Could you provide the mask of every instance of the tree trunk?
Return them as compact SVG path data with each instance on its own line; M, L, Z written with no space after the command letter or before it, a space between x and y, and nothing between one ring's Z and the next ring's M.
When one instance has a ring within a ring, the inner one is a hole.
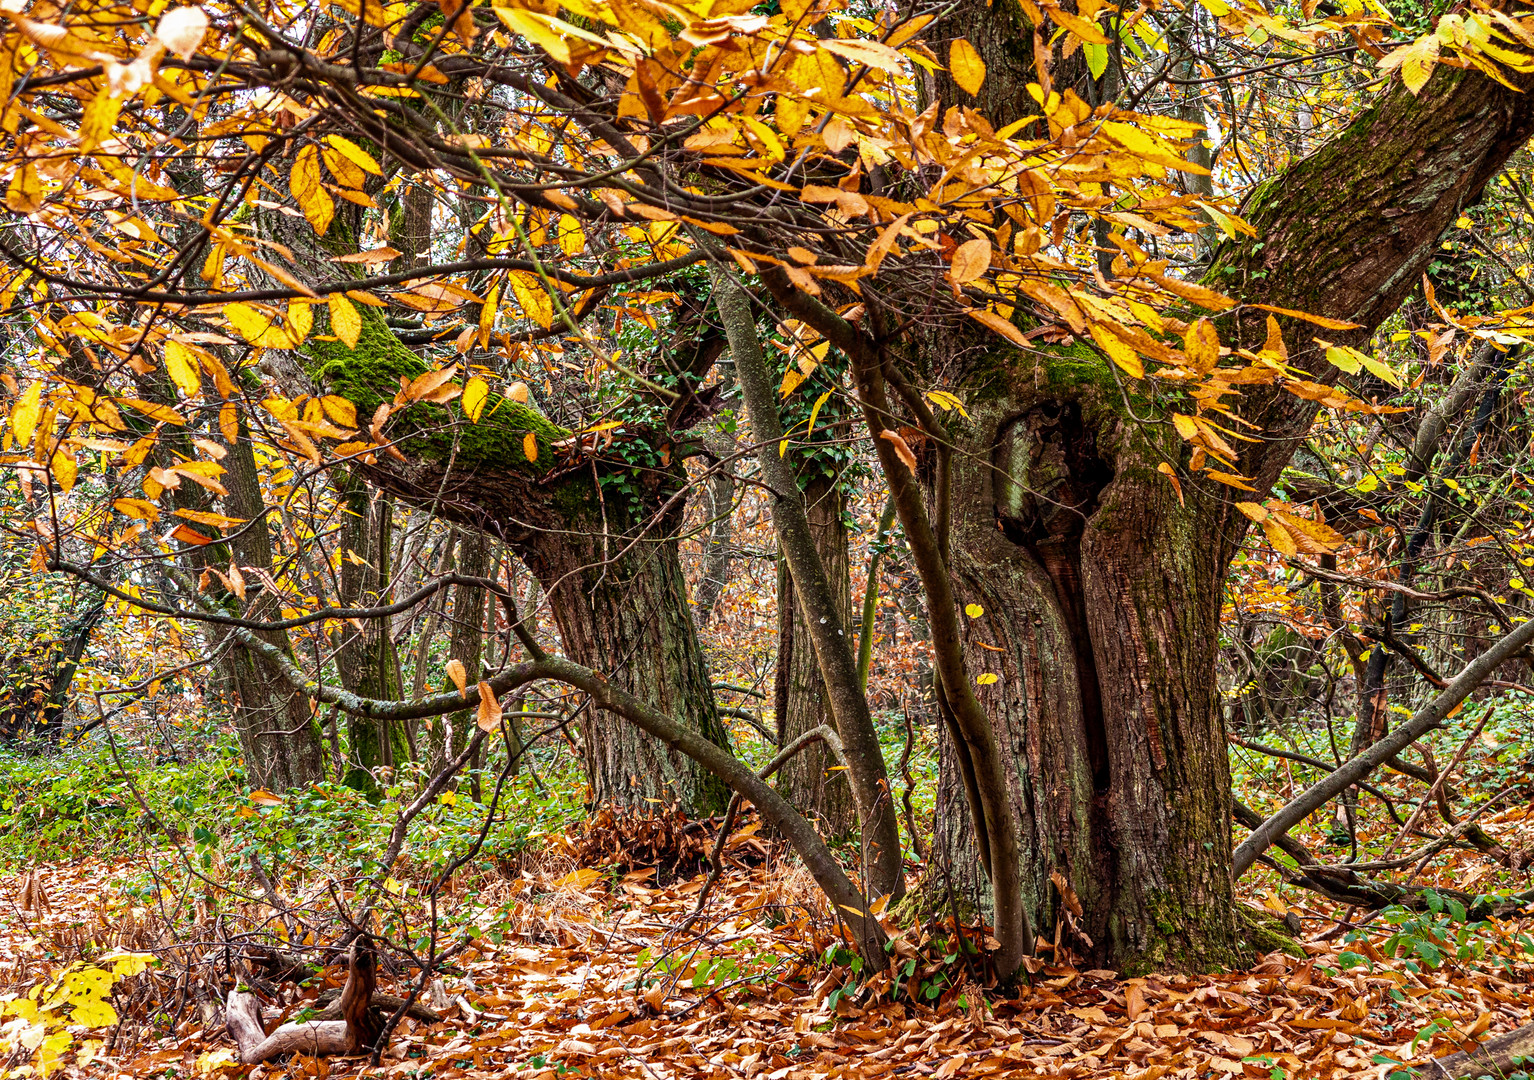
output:
M318 782L324 779L324 757L318 718L303 695L293 689L268 660L229 640L228 631L213 626L208 633L222 650L218 683L227 695L251 786L280 792ZM198 548L192 558L206 568L223 555L242 568L248 582L255 579L249 568L271 571L272 547L251 441L242 419L239 439L228 449L223 480L229 494L222 500L227 515L245 520L260 518L252 527L238 529L231 544ZM248 618L277 618L280 605L272 595L264 591L253 596L242 614ZM285 631L260 632L261 638L291 655L291 645ZM177 503L188 497L200 502L201 494L177 489ZM225 596L228 603L236 603L232 595Z
M810 634L785 560L778 561L779 649L775 699L778 745L784 748L804 733L826 724L834 729L834 719ZM844 771L827 772L836 764L824 744L815 744L796 755L780 769L777 787L792 806L819 823L824 836L842 837L854 832L857 823L850 789ZM816 476L805 487L806 513L812 535L845 627L854 626L851 615L849 539L844 519L845 496L840 487L823 476Z
M568 656L721 746L727 739L714 702L708 668L692 622L675 536L683 503L673 496L686 477L680 460L635 471L624 459L606 459L596 447L566 455L556 448L572 435L530 406L492 393L478 422L463 421L458 406L414 405L387 430L405 461L380 454L377 464L358 466L360 476L414 506L426 506L447 520L501 539L532 570L546 590ZM614 713L586 710L581 718L593 791L597 799L640 810L678 802L689 813L705 816L723 809L726 791L717 779L678 751L669 751ZM362 308L358 345L311 337L285 373L292 393L328 393L346 397L365 418L397 394L401 377L415 378L428 366L396 337L375 308ZM344 207L322 243L305 224L276 214L260 216L262 227L296 254L312 282L337 281L346 270L333 256L356 248L356 228L342 220L355 212ZM529 437L537 450L527 455Z
M487 590L473 586L458 585L453 587L448 659L461 662L468 683L480 680ZM430 751L430 773L435 774L459 755L467 744L473 720L468 712L437 719L428 736ZM468 576L487 577L490 570L489 539L479 532L462 530L459 535L457 572Z
M389 571L392 500L386 497L370 498L366 489L356 484L348 499L351 515L343 535L339 603L350 608L380 605ZM336 655L337 670L343 686L350 692L374 699L399 700L402 689L396 677L397 661L387 618L364 620L360 629L349 623L340 631L344 636ZM402 724L349 713L347 720L349 749L344 784L373 795L379 791L377 768L394 768L409 757Z
M960 602L984 611L966 620L968 668L1012 766L1007 775L1023 861L1024 902L1040 935L1048 938L1068 907L1050 875L1063 874L1083 908L1065 942L1094 962L1135 968L1228 966L1238 956L1231 914L1228 764L1212 675L1218 628L1219 572L1210 546L1194 542L1196 522L1154 468L1157 458L1120 423L1114 386L1065 380L1033 390L1032 372L1017 370L1009 381L1017 390L1007 399L974 406L955 455L952 569ZM956 741L942 740L935 848L950 877L988 910L989 884L976 849Z
M961 600L986 609L965 624L969 638L1000 650L966 649L970 674L1000 676L980 689L1009 762L1008 783L1021 849L1023 899L1045 937L1064 908L1050 874L1061 874L1083 909L1073 946L1096 963L1134 970L1228 964L1238 956L1229 879L1231 802L1223 723L1214 692L1221 582L1248 524L1217 484L1185 485L1186 506L1155 466L1188 458L1166 429L1131 417L1116 373L1100 356L1079 345L1029 357L947 333L924 343L934 369L968 354L971 422L955 428L952 574ZM1440 235L1534 129L1534 100L1470 71L1441 67L1416 97L1397 84L1334 140L1257 190L1244 211L1262 241L1217 250L1206 282L1235 297L1357 322L1361 329L1325 335L1360 346L1414 286ZM1317 407L1278 387L1251 387L1241 403L1242 417L1265 437L1243 448L1237 471L1253 480L1259 502L1309 428ZM940 860L984 902L985 882L969 821L962 743L944 740L936 845ZM989 69L986 93L1005 121L1029 100L1021 84L992 85L1017 71L1023 29L1005 33L1016 7L1003 0L1001 14L975 1L962 6L952 25L980 48ZM1312 342L1314 326L1285 320L1290 362L1320 382L1338 376ZM1249 309L1221 326L1222 345L1258 348L1267 331L1267 314ZM1157 412L1153 401L1137 401L1138 418Z
M603 674L614 684L666 715L679 718L720 746L727 743L714 701L710 674L693 626L676 540L605 536L599 522L583 532L580 521L571 521L568 532L536 532L510 544L547 591L566 656ZM712 814L722 809L729 795L720 783L679 751L668 748L620 716L590 707L581 711L579 725L587 774L595 802L637 810L654 810L678 804L691 815Z

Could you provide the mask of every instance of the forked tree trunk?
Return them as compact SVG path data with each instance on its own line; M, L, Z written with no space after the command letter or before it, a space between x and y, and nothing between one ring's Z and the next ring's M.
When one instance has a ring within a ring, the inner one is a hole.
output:
M786 747L801 735L822 725L834 726L834 719L812 640L785 561L780 559L778 572L779 634L775 703L779 747ZM844 770L829 771L837 764L822 743L797 753L779 772L777 787L791 805L820 824L823 834L834 837L847 836L857 828L857 822L850 789ZM852 628L849 538L844 518L845 496L840 487L818 475L805 486L806 517L845 627Z
M1022 392L971 408L954 459L952 569L961 605L979 605L984 614L966 619L968 668L1012 766L1007 773L1023 863L1021 882L1034 927L1048 939L1070 905L1050 879L1058 873L1073 888L1083 910L1063 942L1096 962L1144 967L1229 965L1238 957L1231 912L1228 762L1212 675L1217 637L1219 574L1213 545L1198 543L1197 523L1155 468L1156 458L1120 416L1115 386L1067 379L1036 392L1030 360L1007 380ZM942 740L935 851L944 870L984 911L990 908L989 886L976 847L956 742Z
M405 461L380 454L378 464L358 468L365 478L413 505L429 507L443 518L501 539L535 573L546 591L568 657L599 672L647 703L722 746L726 738L713 698L708 668L693 626L675 538L681 502L662 520L650 520L685 478L680 463L646 472L637 500L646 519L628 520L631 490L606 500L596 475L609 467L595 457L553 479L558 443L570 436L530 406L491 395L477 423L465 421L458 406L415 405L388 429ZM587 708L581 715L588 770L595 798L637 810L678 803L690 814L713 814L725 806L724 786L692 760L663 746L615 714ZM332 393L348 398L363 418L397 395L401 377L412 378L428 370L422 359L400 342L374 308L361 309L362 328L356 347L317 337L328 332L328 318L319 307L314 334L295 358L288 393ZM278 214L260 215L262 227L297 255L296 264L316 283L342 280L345 269L333 256L356 248L358 210L347 203L321 242L305 224ZM531 459L524 452L528 435L539 448Z
M980 689L1008 763L1010 804L1020 836L1023 900L1046 937L1065 908L1054 874L1076 895L1083 911L1074 947L1098 963L1131 970L1229 963L1242 947L1232 926L1230 790L1223 722L1214 691L1218 618L1224 574L1248 527L1229 492L1206 480L1185 485L1186 506L1156 466L1165 460L1184 468L1189 458L1148 400L1136 399L1134 417L1109 363L1083 346L1025 355L949 333L923 344L935 371L968 356L971 422L955 430L952 575L962 600L986 608L967 633L1000 650L966 649L970 676L999 675ZM1349 320L1359 329L1325 334L1361 347L1414 286L1443 232L1534 130L1534 99L1474 72L1441 66L1417 96L1396 84L1332 141L1255 191L1244 211L1259 239L1217 251L1205 282L1238 299ZM1028 108L1029 46L1013 0L968 0L948 25L979 47L990 71L982 103L997 126ZM1235 468L1258 490L1238 497L1261 501L1311 424L1317 407L1279 387L1243 387L1242 417L1265 437L1244 447ZM961 754L951 738L944 744L936 846L940 861L984 899L964 786ZM1285 319L1289 362L1316 382L1336 381L1307 323ZM1222 344L1261 348L1269 315L1251 308L1221 322ZM938 79L945 105L959 93Z

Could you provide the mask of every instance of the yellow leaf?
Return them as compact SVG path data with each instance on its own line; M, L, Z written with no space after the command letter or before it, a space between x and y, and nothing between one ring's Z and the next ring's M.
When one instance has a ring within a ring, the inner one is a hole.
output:
M66 494L71 491L75 483L77 472L77 466L72 454L61 449L52 456L50 467L54 480L58 482L62 490Z
M272 329L274 319L248 303L236 302L224 305L222 313L236 331L250 344L260 345L268 331Z
M110 91L110 87L103 87L86 107L83 114L79 134L79 147L82 152L93 150L109 137L118 120L124 99Z
M355 349L359 341L362 327L361 317L355 306L341 293L332 293L328 298L331 330L348 348Z
M1143 364L1135 350L1125 341L1102 324L1094 322L1088 328L1091 336L1101 349L1121 368L1132 377L1141 378L1144 374Z
M40 382L33 382L21 395L12 409L11 420L16 445L23 448L31 445L41 410L41 394L42 386Z
M286 319L285 334L291 348L298 348L308 337L313 325L313 311L310 304L292 299L288 304Z
M797 389L797 387L805 381L805 375L795 368L791 367L786 370L780 389L780 397L786 397Z
M1015 324L996 313L987 309L967 309L967 314L1002 336L1018 345L1025 346L1029 343L1021 331Z
M546 330L552 327L553 309L551 301L540 280L533 275L522 272L513 272L508 275L508 281L524 314Z
M113 501L112 506L119 512L127 516L153 523L158 519L159 509L146 500L130 498L120 498Z
M220 408L219 419L220 432L228 443L233 444L238 440L239 427L237 406L232 403L227 403Z
M294 160L289 179L291 193L316 233L322 235L327 231L334 215L334 201L322 186L321 159L318 147L311 144L300 149Z
M509 29L544 49L551 57L563 65L568 65L571 61L570 47L564 36L550 25L561 21L534 12L497 6L493 9L495 13Z
M952 280L958 285L980 278L990 266L992 255L990 242L983 238L975 238L961 245L955 250L950 271Z
M1206 317L1201 317L1190 324L1184 338L1184 347L1189 367L1202 374L1207 374L1217 366L1219 359L1219 341L1217 331L1212 321Z
M184 345L172 339L166 343L164 357L166 370L171 379L184 396L190 397L200 391L200 382L197 359L194 353Z
M984 614L984 610L982 606L974 603L969 603L964 609L966 614L972 618L979 618Z
M1278 522L1269 517L1260 521L1271 545L1286 558L1294 557L1299 551L1292 535Z
M974 47L965 38L955 38L950 45L949 58L949 69L956 83L970 95L977 95L982 87L986 73L986 65Z
M502 709L489 683L482 681L476 684L480 695L480 700L476 715L477 726L484 732L493 732L498 729L502 715Z
M525 436L523 442L523 452L526 459L529 463L536 462L538 455L538 447L535 433L530 431Z
M339 135L332 134L326 136L326 143L356 165L365 171L378 176L382 176L382 170L373 157L364 150L349 140Z
M357 424L357 414L355 405L344 397L333 395L326 395L319 400L325 414L338 425L348 428L355 428Z
M469 379L464 389L461 404L465 415L473 422L478 422L488 397L489 390L488 383L482 377L475 376Z
M940 390L927 391L926 398L945 411L950 411L956 409L968 420L969 416L962 402L957 396L949 392Z
M560 215L557 230L558 240L561 248L568 256L575 256L582 254L585 249L585 235L578 220L569 214Z
M1179 479L1176 475L1174 470L1168 462L1163 461L1157 467L1158 471L1165 475L1173 486L1173 488L1179 500L1179 505L1185 505L1184 499Z
M185 60L190 60L202 42L209 26L208 15L198 6L188 6L168 10L160 19L155 31L155 37L170 52Z
M993 673L986 673L977 677L976 681L978 685L986 686L994 684L999 681L999 676Z

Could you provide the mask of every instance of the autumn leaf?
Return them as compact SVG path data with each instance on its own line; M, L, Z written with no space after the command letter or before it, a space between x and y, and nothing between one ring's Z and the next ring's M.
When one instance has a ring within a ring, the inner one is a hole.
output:
M949 56L949 69L956 83L970 95L978 95L986 75L986 65L973 45L963 38L955 38L950 45Z
M880 438L890 443L896 455L904 465L914 473L917 467L917 462L914 454L907 442L900 433L889 429L885 429L880 432Z
M975 238L961 245L955 250L950 270L951 278L956 285L975 280L982 276L990 266L992 251L990 242L983 238Z
M450 658L445 665L445 673L461 693L466 692L466 672L463 663L457 658Z
M341 293L331 293L327 299L332 332L349 348L355 349L360 339L362 324L361 316L354 305Z
M476 724L483 732L495 732L499 727L502 715L502 709L489 682L482 681L477 684L480 700L476 714Z
M536 436L534 432L528 431L524 437L523 444L523 452L526 459L529 463L536 462L538 455L538 448Z
M464 388L461 404L465 416L473 422L479 421L489 394L488 381L477 375L470 378Z
M208 15L199 7L189 6L171 9L161 16L155 30L155 36L166 50L184 60L190 60L202 43L209 26Z
M191 397L201 389L197 358L186 346L176 341L168 341L165 346L164 357L167 374L184 396Z

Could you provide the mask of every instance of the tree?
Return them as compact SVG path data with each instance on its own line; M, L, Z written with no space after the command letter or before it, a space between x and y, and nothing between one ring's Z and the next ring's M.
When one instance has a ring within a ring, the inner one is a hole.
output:
M1423 43L1392 42L1386 17L1344 12L1326 22L1403 76L1330 143L1251 194L1243 220L1182 184L1199 123L1140 107L1183 53L1134 73L1119 48L1137 15L1019 0L871 22L796 0L768 14L734 0L702 15L580 2L563 17L532 6L358 8L305 25L269 11L258 49L229 22L177 8L155 26L88 15L55 26L12 12L13 42L47 55L49 71L16 91L30 126L11 140L7 207L29 224L0 248L16 269L0 298L34 287L59 293L39 332L174 383L176 407L127 397L117 370L38 368L11 408L13 442L69 494L84 450L122 430L123 407L171 428L258 417L278 452L308 475L340 467L428 513L501 539L544 584L567 659L549 657L519 611L507 610L528 657L473 689L406 703L335 687L320 661L264 637L328 620L393 618L395 604L327 610L288 579L276 617L215 619L294 689L384 726L458 710L537 678L558 679L588 694L582 739L596 796L637 806L677 798L696 811L720 805L720 780L756 801L796 844L836 903L863 902L800 816L726 751L675 550L690 457L720 399L706 379L727 338L758 465L836 730L861 826L868 894L898 897L905 884L894 804L849 625L786 450L814 432L783 428L782 402L833 349L849 376L835 388L876 451L926 600L947 743L942 849L960 876L988 881L1000 969L1015 972L1041 929L1066 921L1078 948L1120 968L1228 963L1240 949L1230 900L1229 774L1214 681L1220 585L1251 519L1279 550L1328 550L1338 534L1267 492L1319 408L1381 412L1334 384L1423 269L1438 235L1528 134L1531 111L1489 36L1534 43L1523 24L1494 10L1446 14ZM191 238L172 248L154 224L188 215L156 177L195 151L222 177ZM422 210L420 186L469 223L456 258L423 266ZM1229 235L1198 282L1159 252L1215 221ZM1317 42L1253 3L1221 15L1225 33ZM391 274L367 269L400 256L377 202L401 176L411 251ZM100 226L134 233L145 270L64 240ZM264 398L241 401L208 336L245 343L241 375L259 372ZM636 346L615 321L660 303L675 337ZM779 382L763 354L764 323L807 352ZM864 958L881 959L878 923L850 908ZM145 458L113 444L111 471L128 476ZM81 165L86 191L66 184L57 160ZM95 296L121 303L114 323L90 309ZM707 262L718 325L699 301ZM464 576L461 583L513 600L497 582ZM54 118L79 107L79 130Z

